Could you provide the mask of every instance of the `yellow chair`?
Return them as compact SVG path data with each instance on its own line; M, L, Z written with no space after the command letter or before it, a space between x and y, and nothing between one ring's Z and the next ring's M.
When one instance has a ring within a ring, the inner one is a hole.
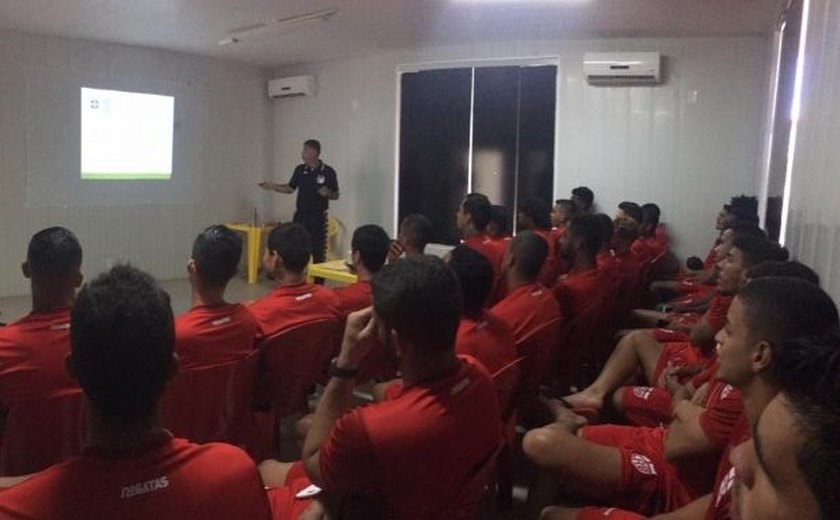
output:
M344 228L343 223L335 217L329 216L327 224L327 243L326 260L329 261L344 259L344 256L340 250L340 243L341 233Z

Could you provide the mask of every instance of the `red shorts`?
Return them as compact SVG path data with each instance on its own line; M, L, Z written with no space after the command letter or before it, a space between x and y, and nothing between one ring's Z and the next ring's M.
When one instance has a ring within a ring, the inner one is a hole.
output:
M658 381L669 363L675 367L681 367L699 365L704 366L708 364L709 358L703 354L689 342L668 342L663 345L663 349L658 359L657 364L653 376L653 380L648 382L653 386L658 386Z
M618 450L622 461L621 480L610 500L619 508L637 512L649 516L677 509L692 501L695 497L680 479L675 467L668 462L664 455L664 428L658 428L602 425L585 427L580 430L581 437L597 444L614 447Z
M290 520L297 519L312 503L313 499L298 499L295 495L309 486L311 482L304 470L302 463L298 462L293 465L288 474L283 487L273 488L266 489L269 503L272 511L272 516L274 520Z
M652 334L654 339L660 343L677 342L685 342L689 341L689 336L684 332L663 328L658 328L653 330Z
M621 404L623 415L631 424L641 426L657 426L670 423L672 418L672 396L664 389L653 387L633 386L635 387L622 387Z
M644 520L646 517L637 513L614 508L587 507L582 509L581 509L576 517L577 520L602 520L606 519L611 520Z

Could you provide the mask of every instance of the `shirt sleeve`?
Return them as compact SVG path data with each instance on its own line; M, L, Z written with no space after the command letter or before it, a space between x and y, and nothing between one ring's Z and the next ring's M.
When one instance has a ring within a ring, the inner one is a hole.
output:
M346 414L337 421L327 441L319 451L319 464L325 490L340 495L344 495L368 489L373 481L376 470L375 458L363 418L364 409L357 409Z
M326 185L331 191L335 192L339 191L339 188L337 180L337 176L335 170L331 167L326 168Z
M714 297L707 312L707 322L713 329L717 331L723 328L726 322L728 310L732 301L730 297L722 296L719 295Z
M743 403L739 391L730 385L718 381L712 391L705 410L700 416L699 421L701 427L707 438L715 444L722 447L727 444L738 421L743 411Z
M293 189L297 189L299 182L301 168L300 167L296 167L290 180L287 185Z

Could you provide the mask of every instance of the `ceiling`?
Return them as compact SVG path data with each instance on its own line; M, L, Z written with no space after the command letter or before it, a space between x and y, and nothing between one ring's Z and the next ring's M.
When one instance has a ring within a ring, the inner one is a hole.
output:
M270 66L365 55L388 49L460 44L517 39L571 39L617 37L706 36L769 34L785 0L490 0L482 4L477 0L1 0L0 5L0 29L167 49ZM222 46L218 44L231 30L257 23L333 8L340 10L332 19L265 31L242 38L238 44Z

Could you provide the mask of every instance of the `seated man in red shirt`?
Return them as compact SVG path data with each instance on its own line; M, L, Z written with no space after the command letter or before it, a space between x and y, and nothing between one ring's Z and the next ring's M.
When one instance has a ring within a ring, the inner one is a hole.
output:
M506 210L504 206L497 205L493 205L492 208L490 220L486 229L486 233L491 240L502 242L506 242L511 239L508 222L508 218L506 214Z
M454 346L462 309L462 299L456 276L439 258L421 257L389 263L373 281L373 308L350 314L341 351L330 369L331 378L313 416L303 447L303 465L312 482L324 490L325 499L340 502L337 518L396 519L472 518L489 477L493 458L501 442L501 422L495 388L485 368L472 358L456 356ZM390 387L383 402L351 410L358 364L378 341L398 353L403 381ZM285 483L288 473L281 463L264 464L260 467L266 484Z
M286 223L278 226L270 232L263 261L263 267L276 284L271 293L251 304L250 310L258 322L257 340L260 340L302 324L320 320L340 320L340 315L337 296L331 290L307 282L305 271L310 259L311 251L311 242L308 232L298 223Z
M116 266L83 288L72 310L71 353L67 360L67 369L78 382L86 396L89 446L81 456L51 467L0 493L0 517L11 519L70 520L96 518L148 518L180 520L185 518L270 519L271 513L257 469L245 453L233 446L221 444L196 445L181 439L176 439L160 425L157 411L160 398L168 379L177 371L177 358L174 354L174 324L168 296L151 277L129 266Z
M477 251L485 256L493 268L495 278L499 277L506 244L502 242L492 240L485 232L491 218L492 206L489 200L485 195L478 193L471 193L464 198L456 214L456 224L463 237L463 244Z
M394 260L401 257L408 257L421 255L425 254L425 248L432 238L433 230L433 226L430 220L422 214L408 214L401 222L399 226L397 240L392 242L388 254L389 260Z
M595 213L594 202L594 192L589 187L581 186L571 190L571 199L575 204L577 208L577 214L582 215L591 214Z
M10 406L20 402L43 400L71 393L78 393L78 387L68 376L64 368L65 358L69 352L70 308L74 302L75 291L82 283L81 265L82 249L73 233L63 227L52 227L38 232L31 238L22 268L24 276L30 280L32 299L32 310L27 316L0 329L0 405L3 417ZM7 463L3 470L15 473L33 471L58 460L57 455L36 462L28 460L23 467ZM50 437L57 432L43 431L43 443L48 444L58 440ZM12 448L4 445L3 450Z
M507 324L484 307L492 289L493 276L492 269L485 257L472 249L460 244L450 252L448 264L459 279L463 297L463 313L459 326L455 346L456 354L472 356L482 362L491 375L515 360L517 356L513 336Z
M735 293L745 284L748 269L765 261L778 259L786 252L776 244L765 240L749 237L738 240L725 261L721 263L721 272L718 289L720 304L716 304L691 330L689 342L659 342L654 331L646 330L634 331L621 339L597 379L583 391L566 397L564 401L579 410L601 410L605 398L640 370L650 386L662 387L664 377L670 372L693 366L701 368L710 361L715 343L714 337L724 324L727 310ZM613 397L613 404L619 407L625 406L623 393L618 392Z
M557 199L551 213L552 230L556 233L556 238L560 238L564 232L566 227L577 215L577 207L574 202L568 199Z
M206 228L195 240L191 257L187 265L192 293L192 309L175 320L176 348L182 370L190 370L230 363L246 356L254 350L257 323L245 305L226 302L224 296L228 282L236 275L242 251L242 241L236 233L221 224Z
M726 327L718 335L720 354L718 376L741 391L744 403L744 411L731 435L719 463L713 494L708 494L671 513L655 517L659 519L696 519L723 520L729 518L734 470L728 458L732 449L748 439L761 413L780 389L780 382L796 363L780 362L791 353L790 341L803 337L820 338L838 328L838 312L830 297L816 285L802 280L778 277L752 280L736 297L730 309ZM616 509L590 508L579 510L552 508L544 516L551 519L571 519L584 520L597 518L638 519L645 517L636 513ZM799 352L801 359L816 359L821 349L812 347L806 342ZM839 343L832 348L840 348Z
M556 237L551 228L551 209L547 202L538 198L528 198L519 203L517 210L517 231L529 230L546 240L548 247L548 253L539 277L539 282L546 286L551 286L559 274L557 270L557 259L558 253Z
M380 226L369 224L356 229L351 240L352 262L352 267L358 278L356 283L335 289L334 292L338 299L340 314L343 319L352 312L371 306L371 289L370 282L374 274L381 270L386 260L391 242L386 232Z

